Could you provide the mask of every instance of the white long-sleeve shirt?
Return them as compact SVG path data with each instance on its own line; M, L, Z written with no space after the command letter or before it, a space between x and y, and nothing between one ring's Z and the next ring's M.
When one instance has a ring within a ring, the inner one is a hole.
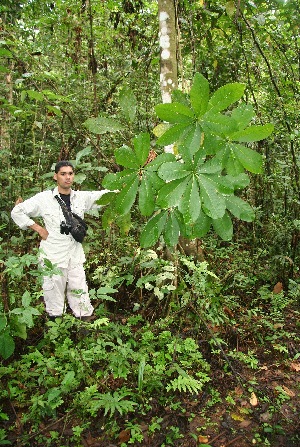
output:
M41 256L48 259L59 267L66 268L70 263L74 266L81 264L85 261L85 257L82 244L74 240L71 234L68 235L60 233L60 225L65 219L61 208L55 197L58 193L57 187L52 190L47 190L39 193L15 206L11 212L11 216L15 223L22 229L26 229L36 222L31 218L41 217L49 234L46 240L41 240L40 245ZM94 208L99 208L95 201L99 199L102 195L110 191L107 190L97 191L77 191L71 190L70 198L71 210L84 219L84 213Z

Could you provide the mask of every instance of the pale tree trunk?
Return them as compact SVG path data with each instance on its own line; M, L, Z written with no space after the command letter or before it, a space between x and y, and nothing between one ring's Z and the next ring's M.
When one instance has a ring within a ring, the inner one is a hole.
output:
M178 87L177 58L176 17L174 0L158 0L159 28L160 58L160 82L162 98L162 103L171 103L171 92Z

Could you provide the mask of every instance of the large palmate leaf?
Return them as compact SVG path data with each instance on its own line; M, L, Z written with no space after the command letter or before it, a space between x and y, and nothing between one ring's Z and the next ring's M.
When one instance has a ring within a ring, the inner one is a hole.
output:
M158 174L160 178L167 182L174 180L180 179L185 177L191 173L189 169L188 171L185 165L186 164L179 163L175 161L173 162L167 162L162 164L158 170Z
M170 123L191 123L194 118L194 114L192 110L187 106L181 103L167 103L165 104L160 104L155 107L155 110L158 117L163 120Z
M157 204L161 209L176 207L180 202L185 192L185 190L189 182L191 175L183 179L177 179L165 184L159 191L157 197Z
M182 215L185 223L187 224L196 222L200 214L201 206L201 201L199 187L198 183L195 177L196 176L192 176L187 185L183 195L181 201L178 205L178 209Z

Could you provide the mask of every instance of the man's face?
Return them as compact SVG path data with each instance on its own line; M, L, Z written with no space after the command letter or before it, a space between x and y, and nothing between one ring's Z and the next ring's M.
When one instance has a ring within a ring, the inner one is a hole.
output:
M59 172L54 174L54 180L56 180L58 188L62 190L69 190L71 187L74 180L74 172L71 166L65 166L60 168Z

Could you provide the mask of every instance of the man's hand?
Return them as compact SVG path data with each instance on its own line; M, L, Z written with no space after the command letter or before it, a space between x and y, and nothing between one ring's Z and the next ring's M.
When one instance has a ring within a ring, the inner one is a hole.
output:
M49 234L47 230L43 227L36 223L32 225L31 224L30 228L35 231L39 234L42 240L46 240Z

